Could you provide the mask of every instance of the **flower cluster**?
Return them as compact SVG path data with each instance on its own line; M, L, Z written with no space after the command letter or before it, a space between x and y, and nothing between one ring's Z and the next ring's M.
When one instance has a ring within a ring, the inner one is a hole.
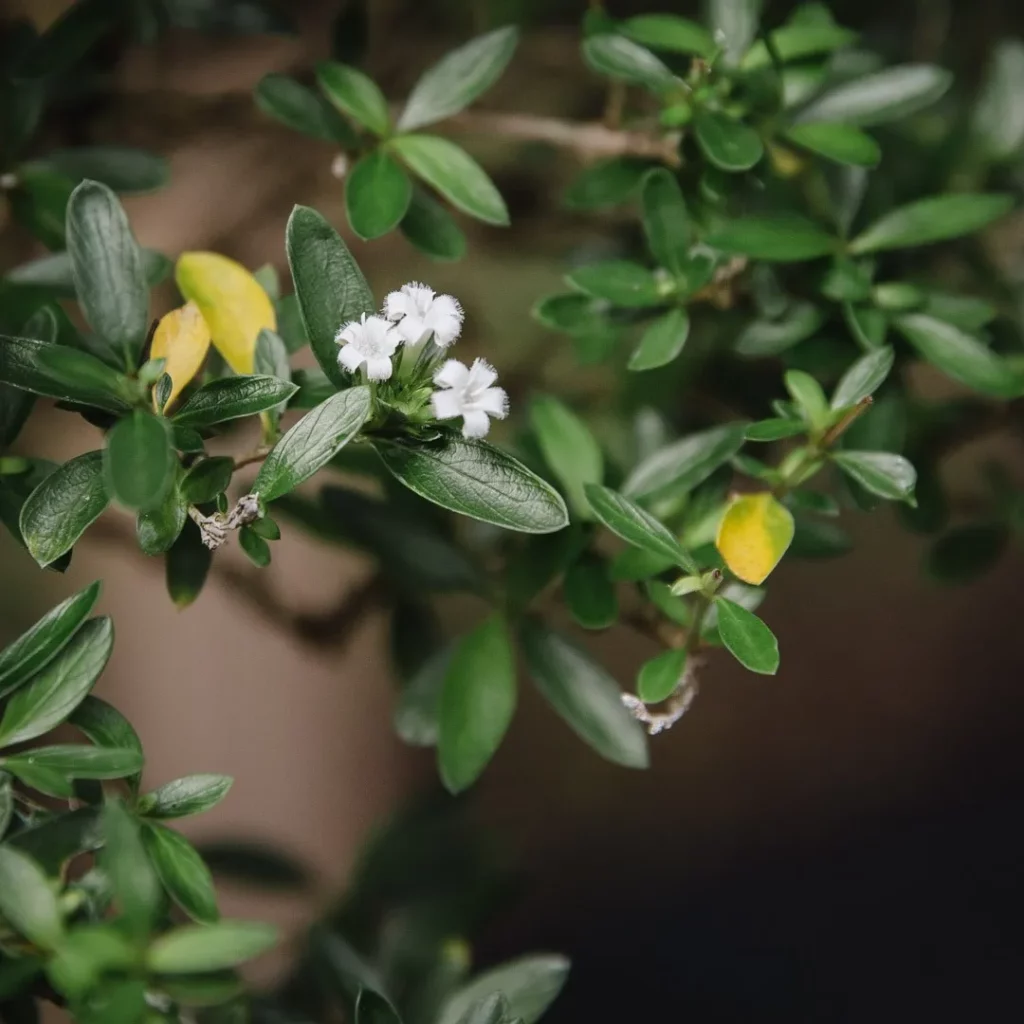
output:
M459 302L451 295L438 295L426 285L412 282L386 296L381 315L363 315L360 320L344 324L334 337L339 346L338 363L346 372L355 373L365 367L367 380L385 381L390 379L401 356L400 346L418 353L417 365L430 369L460 336L464 314ZM505 390L495 386L498 374L484 359L476 359L470 368L456 359L448 359L432 376L437 389L431 396L431 405L437 420L462 418L464 437L483 438L488 432L491 418L504 418L508 411L508 399Z

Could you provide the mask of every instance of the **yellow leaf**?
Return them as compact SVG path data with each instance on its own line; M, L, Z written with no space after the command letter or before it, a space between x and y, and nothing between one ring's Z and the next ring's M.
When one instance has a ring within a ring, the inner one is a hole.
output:
M194 377L204 362L210 343L210 332L206 322L196 305L191 302L168 313L160 321L152 339L151 358L162 358L166 360L165 371L172 379L172 388L165 409L173 405L182 390Z
M768 492L735 497L720 522L715 544L731 572L745 582L756 585L763 582L776 566L791 543L794 532L794 522L791 513Z
M249 374L253 371L256 343L260 331L265 328L276 330L276 317L271 300L253 275L240 264L219 254L207 252L189 252L181 255L177 261L175 279L181 293L199 308L209 327L212 343L236 373Z

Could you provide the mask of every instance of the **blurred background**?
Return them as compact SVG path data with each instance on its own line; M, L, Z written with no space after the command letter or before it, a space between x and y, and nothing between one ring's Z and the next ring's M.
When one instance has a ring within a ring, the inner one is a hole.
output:
M1020 552L1013 550L983 579L964 587L939 586L921 572L922 544L885 510L846 516L857 543L851 554L828 562L785 562L763 610L784 651L778 678L752 677L726 657L711 657L696 705L676 728L652 740L652 770L635 774L602 762L524 685L510 737L457 812L483 834L506 879L472 954L480 965L539 948L565 952L575 967L548 1020L845 1021L1018 1019L1021 1003L1024 833L1024 647L1017 632L1024 601ZM105 580L101 610L114 616L118 643L98 691L131 718L145 743L149 785L197 771L225 772L237 779L229 800L191 825L196 840L244 839L271 845L306 865L314 883L300 894L227 885L223 904L230 913L268 916L295 930L346 883L368 838L396 812L438 789L433 758L395 739L386 613L363 586L371 563L355 552L328 550L287 529L270 568L258 576L230 549L196 604L178 614L165 595L162 566L125 544L131 521L116 509L79 545L66 576L42 575L6 534L0 537L0 642L15 636L51 605L98 576ZM270 261L285 275L284 225L294 202L315 206L343 231L377 296L411 279L456 294L467 310L466 346L486 353L525 394L534 386L593 401L608 387L607 367L577 368L567 341L533 322L526 311L540 296L558 289L567 260L604 245L617 228L606 217L565 212L558 197L582 166L573 154L467 136L461 140L491 173L511 206L512 228L499 231L464 220L471 256L459 264L432 264L395 233L369 244L348 235L331 148L272 123L252 104L252 87L268 70L302 73L330 53L337 0L296 0L282 5L298 27L297 35L169 33L152 45L131 47L102 67L104 90L65 99L50 128L49 144L116 143L144 146L170 158L172 184L162 192L125 201L140 243L174 256L187 249L216 249L254 268ZM420 72L457 40L509 19L525 22L525 40L484 107L581 118L600 116L604 93L578 57L580 3L557 0L373 0L366 66L390 97L402 97ZM997 0L857 0L828 6L889 58L932 60L952 68L969 93L994 42L1024 32L1024 8ZM95 433L78 419L42 403L16 450L62 459L95 446ZM267 613L266 594L296 617L328 611L354 592L367 604L354 629L310 638ZM589 641L624 686L653 649L635 634L618 629ZM1020 466L1019 447L1006 438L964 446L947 468L953 488L996 449ZM61 0L0 0L0 12L46 25L67 5ZM4 269L40 253L22 232L2 225L0 257ZM615 16L661 9L696 17L696 5L612 1ZM225 437L224 450L247 451L253 439ZM479 611L457 603L442 610L454 620ZM1001 243L1021 246L1019 218ZM767 3L773 21L791 5Z

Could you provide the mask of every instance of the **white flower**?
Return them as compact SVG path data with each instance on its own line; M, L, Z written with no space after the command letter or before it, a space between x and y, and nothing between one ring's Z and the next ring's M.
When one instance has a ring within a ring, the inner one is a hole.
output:
M412 282L387 295L384 302L384 314L388 320L395 321L397 329L407 344L414 345L420 341L426 333L432 331L437 345L441 348L449 347L460 335L464 315L460 303L449 294L438 295L429 287L420 283Z
M459 416L463 417L463 435L468 438L483 438L489 431L489 417L504 418L508 411L508 400L506 392L501 388L493 386L498 377L495 371L484 359L476 359L470 369L455 359L446 362L434 377L435 384L448 390L435 391L432 396L433 411L438 419L449 419Z
M344 370L355 372L365 363L369 380L387 380L392 374L391 359L402 340L392 324L382 317L363 314L360 321L353 321L341 326L335 337L335 342L342 346L338 355L339 364Z

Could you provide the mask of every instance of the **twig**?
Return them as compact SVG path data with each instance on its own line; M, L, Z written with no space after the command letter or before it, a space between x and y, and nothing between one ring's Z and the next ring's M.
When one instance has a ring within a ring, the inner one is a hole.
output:
M261 462L265 459L271 450L272 446L266 445L260 445L252 451L235 459L234 467L235 471L243 467L253 464Z

